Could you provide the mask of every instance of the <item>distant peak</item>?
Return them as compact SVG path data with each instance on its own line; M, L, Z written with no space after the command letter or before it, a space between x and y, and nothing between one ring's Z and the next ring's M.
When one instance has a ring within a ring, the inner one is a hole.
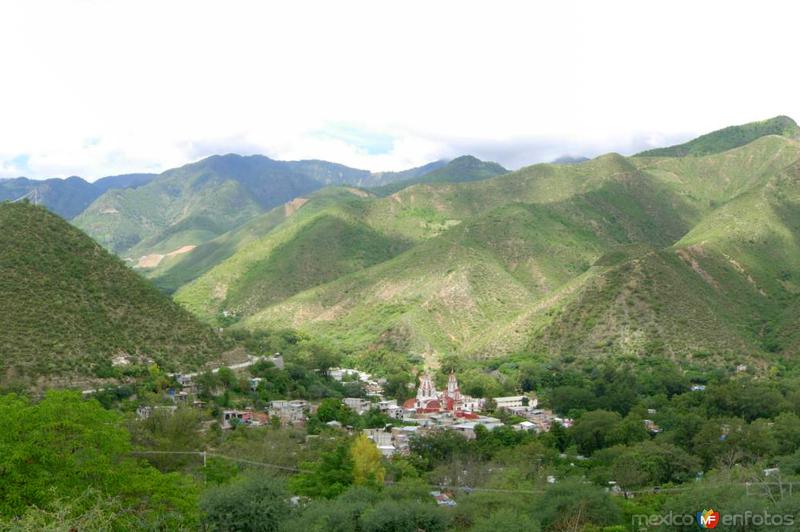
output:
M469 155L463 155L453 159L449 162L450 164L471 163L478 163L483 162L475 156Z
M564 155L552 161L553 164L576 164L588 161L591 159L583 156Z

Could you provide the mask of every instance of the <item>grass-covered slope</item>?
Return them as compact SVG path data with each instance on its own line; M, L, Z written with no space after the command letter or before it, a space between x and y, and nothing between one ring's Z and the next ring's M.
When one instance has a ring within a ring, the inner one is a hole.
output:
M550 310L550 317L536 316L531 348L553 352L649 354L689 357L714 357L731 365L760 353L777 352L794 357L800 350L797 313L800 304L800 165L796 162L764 181L762 185L743 193L712 212L675 244L662 250L651 249L629 256L617 251L600 260L566 304Z
M7 380L23 377L54 376L62 378L103 375L110 367L112 358L121 354L152 358L167 368L196 367L222 352L221 342L213 332L77 229L44 208L21 203L0 203L0 334L0 378Z
M697 156L719 153L747 144L761 137L769 135L778 135L790 138L800 138L800 127L790 118L786 116L778 116L767 120L729 127L703 135L686 143L674 146L649 150L638 154L640 156L676 157Z
M758 343L748 326L756 315L753 310L763 303L763 298L716 257L702 256L707 269L700 273L696 261L702 250L657 250L653 248L634 248L630 250L617 250L602 258L580 282L554 304L529 315L516 323L529 338L527 348L533 351L574 355L667 356L685 360L693 355L706 356L713 354L719 358L715 363L737 356L745 357L759 351Z
M357 349L377 342L422 353L474 352L491 331L510 323L536 301L546 298L567 282L586 271L598 257L617 246L640 241L664 246L678 239L690 225L676 205L681 202L644 176L632 177L625 175L598 188L561 202L538 204L510 203L454 227L436 237L426 240L391 260L302 293L244 320L244 327L292 326L322 334Z
M177 300L202 317L212 319L225 309L238 315L249 314L301 291L386 260L406 249L409 244L406 240L392 237L377 231L364 222L364 210L372 198L355 189L328 188L313 195L302 203L289 204L255 220L242 229L251 229L254 225L266 229L271 222L281 219L281 223L260 235L239 230L214 241L189 254L156 279L162 287L173 277L187 274L200 265L195 258L204 256L204 248L230 238L232 253L195 281L184 286L176 295Z
M775 135L761 137L749 144L718 154L694 157L634 157L629 160L641 170L653 176L670 187L687 201L705 211L710 211L746 192L762 186L770 179L800 158L800 141Z

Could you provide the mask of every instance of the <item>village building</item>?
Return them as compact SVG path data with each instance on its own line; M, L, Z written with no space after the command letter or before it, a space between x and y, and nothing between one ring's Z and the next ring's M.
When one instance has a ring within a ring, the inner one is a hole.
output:
M373 404L373 407L378 409L381 412L390 417L398 419L402 419L403 415L403 408L397 405L397 401L394 399L390 400L382 400L377 402Z
M529 406L529 401L527 397L523 395L518 396L498 397L493 399L495 403L496 408L509 410L515 407L525 407Z
M305 400L274 400L269 403L267 410L270 417L274 417L280 420L282 426L304 426L308 418L308 414L311 409L311 405Z
M361 415L368 411L372 408L372 403L369 401L362 398L354 398L345 398L342 400L343 404L358 414Z
M230 429L234 427L234 425L259 426L267 424L269 420L269 416L265 413L261 412L257 412L250 410L236 410L231 409L223 411L222 416L221 425L223 429Z
M480 416L476 419L467 421L463 421L450 425L449 428L463 434L468 439L474 439L476 436L476 430L479 425L484 427L488 430L493 430L496 428L503 426L502 421L496 418L485 416Z

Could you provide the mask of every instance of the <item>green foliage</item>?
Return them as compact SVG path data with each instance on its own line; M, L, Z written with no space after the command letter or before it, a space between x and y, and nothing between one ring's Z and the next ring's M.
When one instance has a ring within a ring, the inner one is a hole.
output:
M653 486L671 483L683 483L693 478L700 469L700 461L675 445L646 441L627 447L613 462L613 476L624 488L629 489L646 486Z
M136 420L129 423L132 442L135 446L144 448L150 451L164 451L168 453L177 452L196 451L202 448L203 437L201 431L202 415L198 410L190 408L179 408L173 412L161 409L154 409L145 420ZM162 471L175 471L197 462L197 457L176 454L147 455L149 462Z
M74 506L69 510L73 516L90 509L96 502L92 497L80 497L91 487L101 498L101 507L105 507L106 498L117 498L121 505L136 509L131 518L146 523L160 523L164 526L190 526L196 519L196 486L188 478L175 474L166 475L129 457L131 447L128 433L122 428L119 414L104 410L96 401L85 401L75 392L48 392L44 399L35 404L13 395L0 396L0 469L3 473L3 481L0 485L0 515L7 517L22 516L33 506L49 511L55 498L72 498L74 505L85 504L86 508Z
M317 462L306 462L301 465L303 471L290 479L289 486L292 491L299 494L314 497L332 498L344 492L354 482L354 470L349 445L342 443L333 450L322 454Z
M76 499L69 500L59 499L57 493L52 494L53 498L43 507L30 507L21 516L13 518L0 518L0 532L58 532L66 530L127 530L146 527L147 523L137 519L135 513L122 505L118 499L104 497L90 488Z
M276 532L282 529L281 524L291 516L291 510L281 481L262 475L254 475L235 480L231 483L217 486L204 493L200 506L204 514L203 520L208 529L213 531L262 532Z
M490 515L478 520L470 530L474 532L538 532L540 529L539 523L530 516L513 510L504 508L497 510Z
M547 490L541 501L541 522L544 527L552 529L578 530L589 525L603 526L617 524L620 519L620 511L617 505L612 501L610 496L601 489L578 481L572 480L559 483Z
M613 434L618 427L621 421L621 417L615 412L611 412L603 410L597 410L588 412L579 418L572 429L571 435L578 447L579 451L585 454L589 454L608 445L613 439Z
M365 512L360 520L361 529L365 532L415 532L421 530L428 532L442 532L446 530L448 522L447 514L430 503L423 503L414 501L406 502L401 502L390 500L385 500Z

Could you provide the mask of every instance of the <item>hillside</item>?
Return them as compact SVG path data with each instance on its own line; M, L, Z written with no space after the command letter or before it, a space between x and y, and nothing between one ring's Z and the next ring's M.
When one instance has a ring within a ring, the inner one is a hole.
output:
M260 156L225 155L212 157L164 173L143 186L130 190L112 190L97 199L88 209L75 219L75 224L89 234L104 246L119 254L136 257L151 253L168 253L188 245L196 245L211 239L284 202L317 189L322 186L312 178L287 168L283 163Z
M44 208L19 202L0 204L0 272L0 308L0 378L4 382L24 380L30 382L38 378L68 380L110 376L113 357L126 354L136 361L155 360L164 368L195 367L223 353L222 343L214 333L82 233Z
M606 251L619 245L638 242L666 245L680 237L690 225L673 205L681 203L656 184L641 176L637 179L609 182L597 190L578 195L566 201L538 205L511 203L455 227L414 247L391 260L298 295L246 319L244 327L258 328L268 323L309 329L355 348L363 347L372 342L385 342L393 348L427 353L472 352L489 330L511 322L533 302L545 298L556 289L587 270L594 261Z
M452 223L444 220L440 223L435 222L424 208L402 213L396 218L387 218L384 214L394 212L395 198L381 199L365 192L350 188L327 187L303 197L299 197L264 214L231 231L198 246L190 252L170 257L166 256L153 267L143 269L146 274L167 291L173 291L196 278L225 260L247 244L263 249L274 235L260 239L288 217L288 213L300 212L299 220L295 218L292 223L305 220L307 215L329 209L333 212L333 220L338 220L341 214L347 210L345 217L361 229L371 231L373 236L391 243L387 249L394 250L404 243L431 237L445 229ZM506 171L494 163L486 163L471 157L461 157L442 167L437 163L430 165L438 169L419 178L465 180L480 179ZM344 247L359 253L357 244ZM260 254L249 249L248 255L252 257ZM399 188L407 188L407 181L401 181ZM397 252L392 250L386 258ZM372 190L382 190L387 187L380 187Z
M510 203L525 200L523 189L542 202L555 201L578 189L589 190L609 179L633 179L640 174L619 156L608 156L586 164L582 169L549 165L536 166L508 177L475 182L469 187L456 184L437 185L425 184L411 186L387 197L376 197L351 189L326 189L304 198L301 208L296 209L289 204L247 224L267 231L263 236L251 238L254 233L234 231L167 263L167 267L155 270L152 274L159 285L169 289L177 288L179 281L192 279L193 274L208 271L179 290L175 297L206 319L211 319L223 309L245 315L259 310L252 304L242 306L243 299L227 300L229 293L251 293L236 287L246 275L255 280L258 267L276 253L290 253L292 246L307 247L303 240L313 234L299 230L319 216L327 216L329 221L341 219L351 226L360 228L359 235L369 234L371 243L384 242L382 260L390 258L410 245L433 238L469 219ZM357 245L337 240L328 240L326 244L357 257L361 251ZM303 285L307 288L319 284L321 277L313 276ZM569 192L561 190L568 180L574 180ZM378 257L372 255L362 266L376 263ZM550 191L550 185L557 181L560 187ZM327 264L327 259L319 258L320 264ZM294 213L290 218L284 215L290 211ZM212 260L225 259L214 265ZM251 303L260 297L249 298Z
M372 196L355 188L343 187L327 187L304 197L299 197L253 219L242 226L199 246L188 253L166 258L156 267L142 272L154 280L159 287L170 292L175 290L214 269L214 274L208 274L216 280L204 283L208 287L230 286L230 282L220 280L240 277L246 271L270 257L277 246L285 253L296 247L326 253L325 245L343 246L359 253L358 242L348 243L343 237L316 242L315 232L330 230L317 220L323 217L333 224L342 223L370 231L363 219L363 206L372 200ZM325 261L319 261L320 274L324 274ZM211 288L207 289L206 298L211 298ZM317 228L312 231L306 231L310 224ZM291 276L300 271L286 272ZM388 242L392 239L380 237Z
M669 147L653 149L639 153L638 156L659 157L675 157L698 156L719 153L747 144L759 138L770 135L777 135L795 139L800 137L800 129L794 120L786 116L777 116L772 119L735 126L731 126L701 136L686 143Z

